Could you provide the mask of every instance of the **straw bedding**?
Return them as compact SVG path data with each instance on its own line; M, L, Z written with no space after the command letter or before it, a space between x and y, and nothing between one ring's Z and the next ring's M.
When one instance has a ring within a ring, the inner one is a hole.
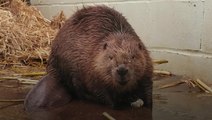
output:
M58 30L64 22L66 18L65 17L63 13L59 14L56 18L55 16L52 22L44 18L42 15L35 7L26 5L27 4L19 0L14 0L10 1L8 0L4 0L4 2L1 2L0 13L0 58L1 64L18 63L24 64L25 65L29 65L34 63L35 62L45 62L48 57L50 49L51 42L54 38Z

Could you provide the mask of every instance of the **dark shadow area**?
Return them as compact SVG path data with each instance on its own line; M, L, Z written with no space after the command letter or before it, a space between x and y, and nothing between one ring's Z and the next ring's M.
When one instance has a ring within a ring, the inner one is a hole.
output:
M29 117L33 120L107 120L107 118L101 113L106 112L117 120L152 120L152 114L151 110L143 108L128 108L121 110L114 110L109 107L96 104L83 101L72 101L71 103L62 107L56 109L50 110L44 111L46 110L42 110L35 112L33 112L29 113Z

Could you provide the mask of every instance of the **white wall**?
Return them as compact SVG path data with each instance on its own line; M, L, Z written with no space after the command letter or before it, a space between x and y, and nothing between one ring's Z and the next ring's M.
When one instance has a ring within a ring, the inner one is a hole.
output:
M47 18L50 18L62 10L65 12L66 16L72 15L76 10L84 5L106 4L107 5L113 7L117 10L123 13L127 18L134 28L138 34L143 40L148 47L151 52L152 57L158 59L165 59L169 60L169 64L158 66L157 69L161 69L168 70L176 74L185 75L183 74L189 75L193 77L197 77L204 80L212 82L212 16L212 0L32 0L32 4L38 7Z

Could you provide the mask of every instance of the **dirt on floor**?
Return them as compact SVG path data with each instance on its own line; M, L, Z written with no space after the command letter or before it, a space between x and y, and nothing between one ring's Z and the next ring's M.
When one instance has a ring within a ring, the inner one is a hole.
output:
M212 116L211 112L212 108L212 95L203 93L199 89L190 87L186 84L182 84L175 86L163 89L159 89L159 87L165 84L175 81L181 80L187 78L180 76L170 76L168 77L154 77L153 107L152 111L148 109L142 108L128 108L121 110L114 110L109 107L97 104L84 101L79 101L73 100L70 104L57 108L49 110L41 110L36 112L28 113L24 110L23 100L28 91L34 86L32 85L23 85L12 80L8 81L0 81L0 120L109 120L101 113L106 112L117 120L212 120ZM13 101L6 101L8 100L15 100Z

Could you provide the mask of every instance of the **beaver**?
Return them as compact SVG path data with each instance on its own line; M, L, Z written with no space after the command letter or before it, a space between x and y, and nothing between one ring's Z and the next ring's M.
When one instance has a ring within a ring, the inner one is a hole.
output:
M78 99L94 101L103 104L110 105L114 108L120 108L124 106L129 106L131 102L135 101L138 99L143 99L145 107L152 108L152 72L153 70L151 58L145 46L139 37L123 15L112 8L102 5L98 5L96 6L92 6L84 7L74 13L74 15L67 20L56 36L53 42L47 66L47 74L31 91L27 96L25 101L25 105L28 109L35 107L42 107L46 108L61 104L65 104L74 98Z

